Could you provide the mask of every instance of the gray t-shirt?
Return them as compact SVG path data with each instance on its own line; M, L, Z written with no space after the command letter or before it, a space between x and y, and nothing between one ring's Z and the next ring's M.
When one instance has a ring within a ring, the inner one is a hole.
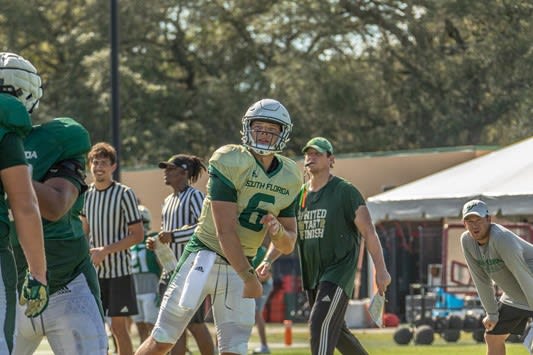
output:
M529 243L501 225L492 223L490 230L490 235L488 243L482 246L478 244L468 231L464 232L461 237L461 245L473 280L484 308L488 315L490 320L497 322L498 318L497 300L494 293L493 281L503 292L500 301L505 304L524 310L533 310L533 244Z

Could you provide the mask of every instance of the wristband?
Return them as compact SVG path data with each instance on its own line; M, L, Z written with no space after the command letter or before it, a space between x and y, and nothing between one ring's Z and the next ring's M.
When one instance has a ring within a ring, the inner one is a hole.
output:
M245 282L249 281L251 279L256 277L255 269L254 268L250 266L249 268L243 271L239 272L237 272L238 276Z
M267 259L265 259L261 262L269 264L269 266L272 266L273 262L274 261Z
M282 224L278 222L279 226L279 228L276 234L270 236L272 241L277 241L282 238L285 234L285 229Z

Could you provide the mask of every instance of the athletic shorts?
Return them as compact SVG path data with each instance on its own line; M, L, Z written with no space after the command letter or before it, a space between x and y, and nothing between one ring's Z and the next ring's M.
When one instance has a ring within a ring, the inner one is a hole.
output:
M98 355L107 355L108 341L105 330L104 321L101 315L98 302L90 288L88 280L84 274L80 274L73 280L62 288L50 295L48 306L41 315L35 318L28 318L23 313L25 307L18 305L17 318L17 332L16 343L13 355L33 355L45 336L55 354Z
M204 300L202 304L198 309L190 320L189 324L196 324L205 323L206 305L206 300ZM169 284L171 279L172 273L164 273L161 277L159 284L159 291L160 299L162 299Z
M533 311L529 311L510 306L506 304L499 303L498 307L499 319L494 328L490 331L485 332L488 334L500 335L507 334L515 334L522 335L524 331L528 321L530 317L533 317Z
M17 276L15 262L12 252L8 248L0 246L0 330L0 354L10 354L13 347L15 332L16 316L17 294L16 290L17 284Z
M106 279L99 279L101 294L102 306L104 311L104 315L110 317L130 316L138 313L136 297L132 275L127 275L121 277Z
M159 295L155 292L151 292L153 293L137 294L137 302L138 314L131 316L132 320L137 323L144 323L155 324L159 310L158 304L159 302Z
M212 310L217 331L218 347L220 353L226 352L241 354L247 354L247 346L255 320L255 314L254 310L255 300L251 298L242 298L244 284L233 268L221 257L217 257L215 262L208 274L205 284L193 292L198 292L197 303L193 309L185 308L179 305L187 276L193 269L196 253L189 253L184 256L184 262L171 280L163 298L157 321L151 334L155 341L162 343L175 343L183 333L198 308L207 295L211 295L213 302Z

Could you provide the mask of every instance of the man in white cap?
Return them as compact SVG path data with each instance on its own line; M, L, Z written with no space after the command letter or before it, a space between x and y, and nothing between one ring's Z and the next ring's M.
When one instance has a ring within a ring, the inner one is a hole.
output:
M461 235L461 245L473 280L483 306L486 312L486 316L483 320L488 355L496 355L505 354L505 341L509 334L522 334L527 323L529 317L533 317L533 245L529 243L501 225L492 222L486 204L480 200L472 200L465 204L462 211L463 224L467 230ZM498 300L495 295L494 283L504 292Z

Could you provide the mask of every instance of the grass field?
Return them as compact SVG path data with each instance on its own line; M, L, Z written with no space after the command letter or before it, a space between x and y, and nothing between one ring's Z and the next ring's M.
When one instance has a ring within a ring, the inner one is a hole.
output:
M364 346L371 355L415 355L420 354L443 355L474 355L478 354L482 355L486 353L485 344L476 343L472 338L471 333L462 333L460 340L456 343L447 343L441 339L439 335L435 335L435 342L431 345L425 346L409 344L400 346L395 343L393 339L393 329L354 329L353 331ZM295 324L293 327L293 345L289 346L284 346L284 329L282 324L267 324L267 333L272 354L289 355L309 355L308 343L309 335L305 324ZM515 344L507 343L507 355L527 355L528 353L522 344ZM44 340L35 355L49 355L53 354L47 343ZM258 339L255 328L249 346L250 353L258 344ZM199 354L192 338L190 336L188 342L193 355ZM139 341L134 333L134 345L137 346ZM340 354L338 351L334 354ZM213 334L212 324L211 329Z

